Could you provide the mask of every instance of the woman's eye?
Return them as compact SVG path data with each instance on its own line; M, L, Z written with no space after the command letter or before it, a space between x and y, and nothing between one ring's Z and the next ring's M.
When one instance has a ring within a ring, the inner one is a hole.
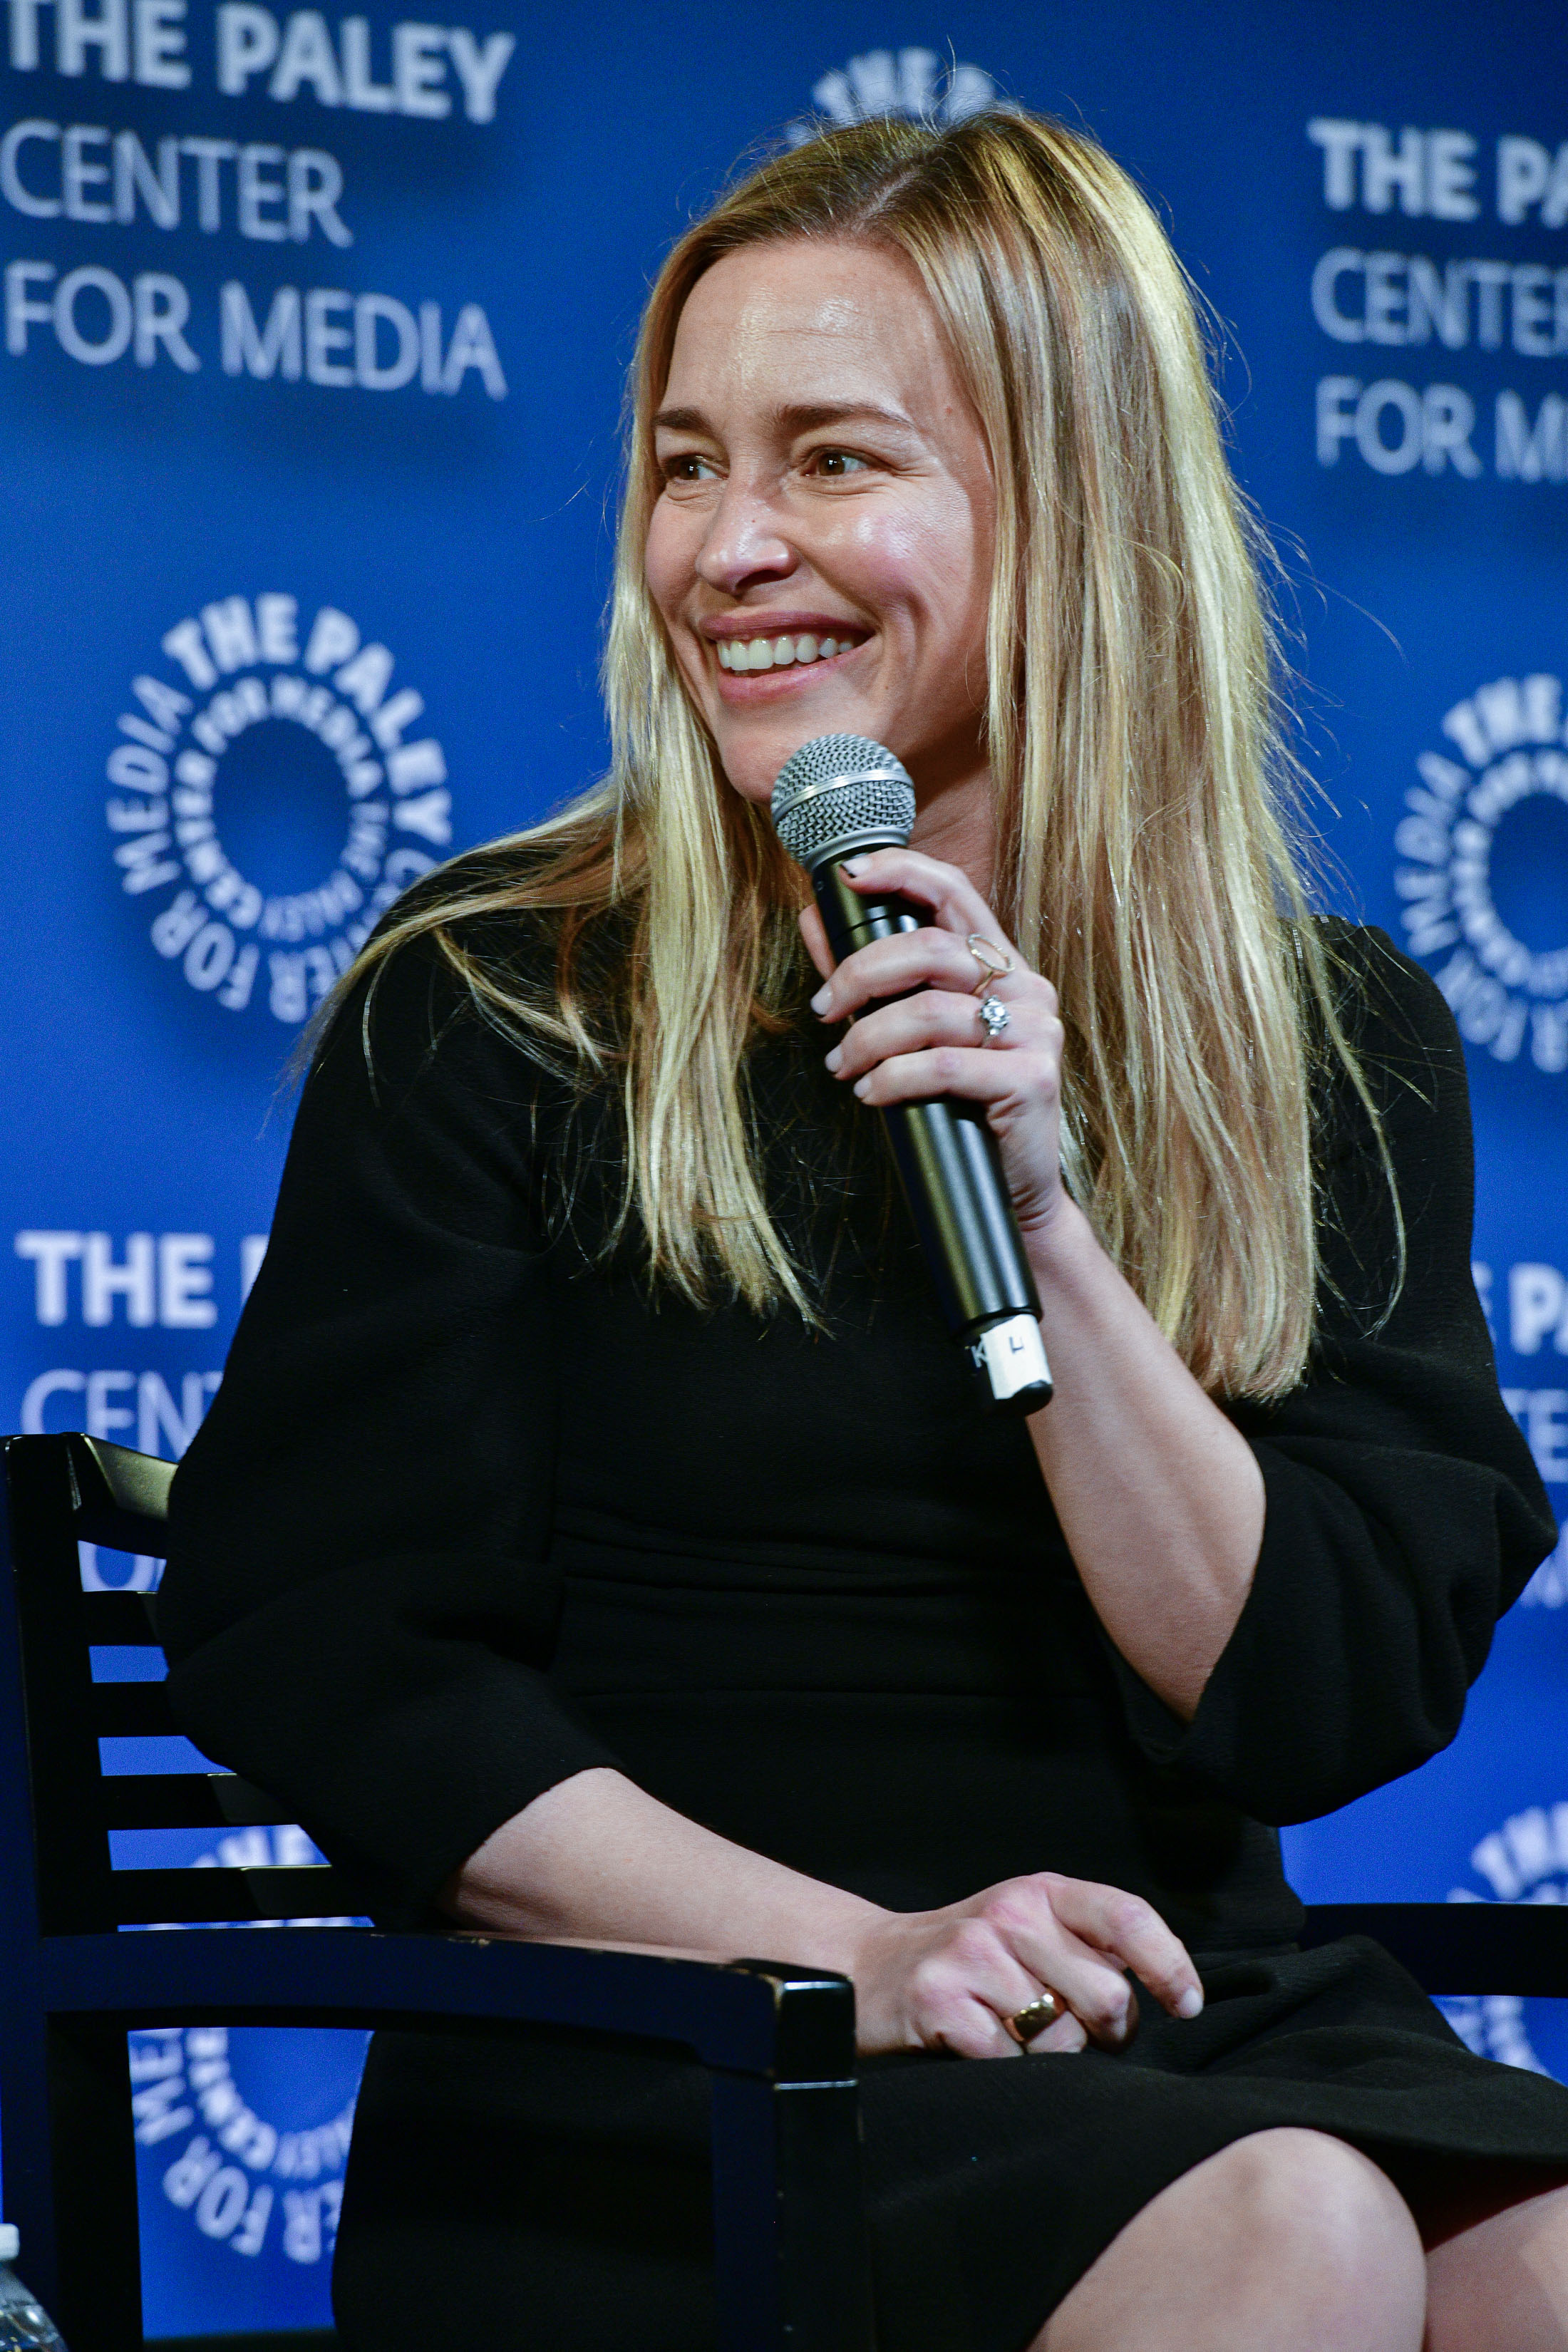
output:
M812 462L818 471L828 478L840 478L854 472L869 470L868 460L845 450L829 449L817 452Z
M668 483L697 483L715 478L715 470L710 460L698 453L686 452L670 457L663 460L662 470Z

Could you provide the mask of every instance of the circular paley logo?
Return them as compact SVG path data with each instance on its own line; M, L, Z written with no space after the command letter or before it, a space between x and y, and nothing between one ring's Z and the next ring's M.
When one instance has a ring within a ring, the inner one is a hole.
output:
M311 2267L331 2258L366 2035L345 2030L276 2031L211 2027L142 2029L129 2036L132 2116L144 2196L158 2193L200 2234L242 2257L281 2256L287 2265ZM322 1858L302 1828L283 1825L235 1831L194 1866L302 1866ZM291 1921L291 1927L347 1927L353 1922L336 1918Z
M791 121L784 133L789 145L798 146L819 135L825 126L842 127L889 115L948 122L961 120L999 102L994 77L977 66L953 61L946 65L937 52L921 47L907 47L897 50L879 49L850 58L845 66L829 70L812 88L816 116Z
M340 2036L353 2046L342 2052L317 2049L321 2035L296 2036L292 2053L249 2049L250 2035L218 2027L137 2032L129 2040L134 2134L156 2190L205 2238L245 2258L279 2254L287 2263L309 2267L331 2260L365 2037ZM329 2090L337 2108L324 2121L301 2125L270 2119L258 2105L279 2114L320 2112L321 2092ZM280 2078L291 2059L292 2079Z
M1568 1068L1568 736L1560 677L1540 673L1492 680L1454 706L1440 722L1449 749L1424 751L1415 762L1422 782L1405 794L1405 812L1395 827L1395 887L1404 903L1402 919L1411 954L1434 961L1436 980L1467 1040L1505 1063L1525 1058L1544 1073L1562 1073Z
M1453 1886L1447 1898L1453 1902L1490 1901L1555 1905L1568 1904L1568 1801L1527 1807L1482 1837L1470 1854L1472 1871L1487 1890L1483 1895L1474 1885ZM1477 2053L1513 2066L1568 2081L1568 2027L1562 2001L1526 2000L1513 1994L1444 1998L1437 2003L1461 2038Z
M289 594L225 595L176 623L160 640L170 675L138 674L106 770L115 792L105 811L123 891L154 905L150 942L192 988L233 1013L259 1002L281 1023L300 1025L352 962L384 909L448 849L453 832L445 754L434 736L405 740L425 711L422 695L408 686L390 690L395 658L344 612L326 604L302 627L299 601Z

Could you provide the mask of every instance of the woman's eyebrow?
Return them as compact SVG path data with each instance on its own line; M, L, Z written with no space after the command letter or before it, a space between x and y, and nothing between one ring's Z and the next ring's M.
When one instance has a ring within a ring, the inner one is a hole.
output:
M773 412L775 422L789 433L801 433L856 421L874 421L905 431L914 430L911 422L903 413L866 402L828 402L783 404ZM690 407L672 407L661 410L652 418L653 428L714 436L710 422L700 409Z
M795 432L805 432L854 421L874 421L903 430L912 430L911 421L900 412L868 402L789 404L775 410L777 422Z

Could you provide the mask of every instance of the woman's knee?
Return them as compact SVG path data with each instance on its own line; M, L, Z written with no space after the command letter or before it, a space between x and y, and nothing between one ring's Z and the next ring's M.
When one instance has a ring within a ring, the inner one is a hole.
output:
M1279 2126L1235 2142L1173 2183L1126 2227L1061 2305L1037 2341L1037 2352L1069 2352L1110 2342L1155 2352L1181 2345L1189 2352L1251 2352L1261 2342L1313 2352L1419 2352L1425 2320L1426 2272L1419 2233L1406 2206L1384 2172L1347 2144L1316 2131Z
M1425 2325L1426 2268L1419 2231L1408 2209L1387 2176L1367 2158L1338 2138L1310 2129L1282 2127L1247 2137L1216 2158L1215 2198L1228 2209L1222 2233L1230 2252L1230 2275L1247 2279L1252 2295L1296 2316L1303 2343L1395 2352L1417 2352Z
M1236 2229L1268 2247L1275 2257L1289 2251L1299 2261L1331 2260L1336 2268L1367 2262L1419 2275L1423 2259L1420 2235L1411 2213L1386 2174L1358 2150L1329 2134L1305 2128L1279 2126L1237 2141L1213 2159L1215 2194L1228 2206Z

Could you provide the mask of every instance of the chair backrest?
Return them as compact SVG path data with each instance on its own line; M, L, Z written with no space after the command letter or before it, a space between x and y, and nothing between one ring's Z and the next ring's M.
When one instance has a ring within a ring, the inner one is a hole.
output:
M121 1769L147 1759L115 1743L178 1738L163 1685L165 1670L147 1594L83 1590L78 1545L83 1541L157 1557L163 1554L174 1466L105 1442L77 1434L6 1440L4 1445L12 1592L0 1595L0 1609L13 1604L26 1731L26 1780L0 1787L0 1850L10 1872L31 1864L42 1935L86 1934L169 1922L342 1921L357 1906L329 1864L276 1863L276 1842L258 1838L257 1859L196 1868L114 1867L110 1832L213 1828L233 1848L236 1832L286 1829L277 1801L233 1773L204 1767L192 1749L184 1769Z
M148 2020L513 2030L520 2023L686 2045L713 2077L715 2273L722 2345L768 2352L869 2352L873 2330L859 2183L852 1988L845 1978L763 1960L701 1961L691 1957L439 1935L391 1936L318 1919L354 1908L351 1893L327 1865L115 1869L110 1837L116 1830L273 1826L275 1854L279 1805L230 1774L205 1769L103 1772L100 1743L174 1735L149 1614L141 1594L82 1591L79 1541L160 1556L174 1473L168 1465L79 1435L5 1440L0 1485L0 2100L5 2113L5 2212L21 2227L28 2283L56 2315L74 2352L142 2352L135 2160L125 2030ZM297 1924L305 1933L250 1936L118 1934L118 1927L221 1921ZM108 1679L129 1665L153 1680Z

